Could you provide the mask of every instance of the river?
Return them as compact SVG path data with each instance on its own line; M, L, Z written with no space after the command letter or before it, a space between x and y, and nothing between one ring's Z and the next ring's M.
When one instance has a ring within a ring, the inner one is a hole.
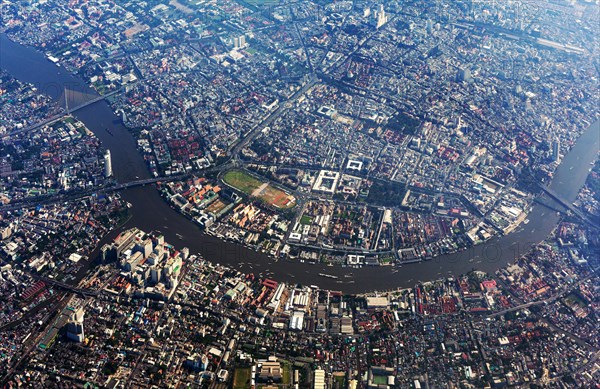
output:
M475 269L492 272L505 265L527 251L532 244L544 240L556 225L559 218L556 213L536 203L528 217L529 223L511 234L499 237L460 253L440 256L426 262L404 265L400 268L374 267L355 269L314 265L288 260L275 261L265 255L205 234L192 222L171 208L160 196L154 186L132 188L122 192L123 198L132 204L132 217L123 228L138 227L147 231L158 230L175 246L188 247L191 253L200 253L208 260L227 265L245 272L262 273L280 281L313 285L346 293L359 293L376 290L385 290L412 286L418 281L430 280L450 275L457 275ZM96 95L83 81L51 62L41 52L12 42L4 34L0 34L0 67L21 81L32 83L42 92L46 92L64 105L63 89L67 87L67 97L70 107L75 107ZM134 139L105 101L100 101L75 112L74 116L81 121L111 150L113 169L116 179L121 182L150 177L142 156L137 152ZM565 156L556 172L550 187L568 202L574 201L579 190L585 182L591 162L595 160L600 146L600 122L596 122L585 131L571 151ZM339 279L319 277L318 273L337 275ZM111 239L121 230L111 232L104 241Z

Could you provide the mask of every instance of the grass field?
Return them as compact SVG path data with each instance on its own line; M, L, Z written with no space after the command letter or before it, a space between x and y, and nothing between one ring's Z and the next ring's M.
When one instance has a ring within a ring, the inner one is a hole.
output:
M245 193L249 195L256 189L264 183L258 180L244 172L236 170L233 170L228 172L224 175L223 180L228 184Z
M235 371L233 385L233 389L244 389L250 387L250 382L249 384L251 373L251 369L249 368L237 368Z
M387 385L387 377L385 376L378 375L374 375L373 378L373 383L377 385Z
M227 184L249 195L278 208L291 208L296 205L294 197L280 189L277 188L265 181L260 180L242 171L237 170L233 170L226 173L223 178L223 181Z
M290 385L291 383L291 367L289 363L290 362L284 361L283 363L282 382L283 385Z
M305 214L301 216L300 224L304 225L308 225L312 224L312 217L308 215Z

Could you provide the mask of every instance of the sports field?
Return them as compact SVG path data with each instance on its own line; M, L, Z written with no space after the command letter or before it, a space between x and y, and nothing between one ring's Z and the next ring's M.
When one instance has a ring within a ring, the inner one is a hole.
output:
M250 387L251 369L249 368L237 368L234 374L233 389L242 389Z
M242 171L237 170L233 170L226 173L223 177L223 181L227 184L245 193L246 194L259 199L266 203L279 208L292 208L296 203L294 196L291 195L265 181L256 178Z

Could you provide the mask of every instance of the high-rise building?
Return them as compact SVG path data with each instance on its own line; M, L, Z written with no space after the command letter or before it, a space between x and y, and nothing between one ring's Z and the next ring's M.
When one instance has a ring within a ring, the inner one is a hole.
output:
M376 24L376 28L378 29L380 28L388 22L388 17L386 13L385 12L383 4L380 4L377 10L374 15L375 20Z
M242 36L236 37L234 39L234 48L238 49L246 46L245 35L240 35Z
M555 162L560 162L560 143L558 138L555 138L552 144L552 160Z
M457 81L462 82L470 82L472 79L471 73L469 68L462 68L458 70L457 77Z
M434 24L432 20L428 18L426 22L426 29L428 34L431 34L433 32Z
M325 379L325 371L322 369L316 369L313 375L314 379L313 384L313 389L324 389L326 388Z
M104 174L106 178L113 176L112 167L111 155L110 150L107 149L104 156L104 164L105 162L104 170Z
M68 339L80 343L84 341L85 337L83 324L84 314L85 313L83 308L79 308L73 312L71 316L71 320L67 323L67 330L66 334Z

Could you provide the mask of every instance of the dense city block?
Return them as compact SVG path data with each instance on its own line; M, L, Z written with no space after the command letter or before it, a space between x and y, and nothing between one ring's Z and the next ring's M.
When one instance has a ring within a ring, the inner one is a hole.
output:
M0 387L281 389L448 388L594 388L600 381L599 291L600 241L600 167L598 147L599 7L594 0L451 1L207 0L4 0L0 2L0 332ZM29 49L44 61L20 54Z

